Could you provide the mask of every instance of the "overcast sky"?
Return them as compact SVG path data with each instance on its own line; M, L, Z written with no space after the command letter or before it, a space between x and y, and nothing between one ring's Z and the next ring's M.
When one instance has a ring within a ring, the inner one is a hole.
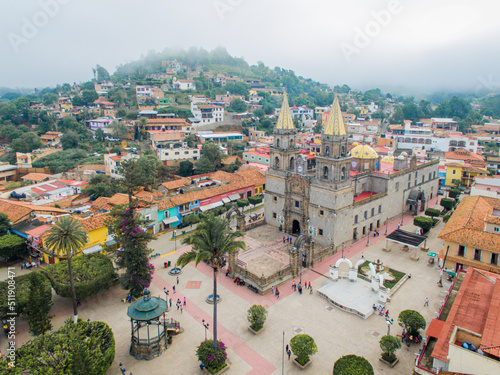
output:
M279 66L330 85L346 84L359 89L378 87L389 89L399 88L417 91L475 89L479 87L499 89L500 29L500 1L496 0L353 0L349 1L323 0L23 0L1 0L0 5L0 86L21 87L53 86L58 83L87 81L92 78L92 67L99 63L112 73L117 65L134 60L151 50L161 51L166 47L203 47L208 50L223 45L233 56L244 57L251 65L261 60L270 67Z

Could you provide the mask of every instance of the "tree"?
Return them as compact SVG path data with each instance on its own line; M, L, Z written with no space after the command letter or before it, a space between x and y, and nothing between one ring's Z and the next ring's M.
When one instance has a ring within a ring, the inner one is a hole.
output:
M183 217L182 222L185 225L189 226L200 222L200 218L199 216L194 214L190 214Z
M128 135L129 131L128 127L122 123L121 123L117 121L113 121L111 124L112 134L115 138L119 139L123 139Z
M222 161L222 160L225 156L221 150L219 145L215 143L211 142L207 142L203 144L201 153L202 153L200 160L205 159L209 161L210 163L214 165L215 169L216 169L220 168Z
M97 253L91 254L83 254L75 258L72 263L73 269L73 276L76 281L74 287L77 301L81 301L94 295L101 291L109 288L116 276L112 261L107 255ZM53 288L58 295L65 298L71 298L72 294L71 286L68 282L69 278L69 273L68 262L63 260L56 264L50 265L43 271L49 280Z
M263 198L259 196L255 195L257 196L251 196L247 198L248 202L254 206L261 203L263 200Z
M97 77L96 76L97 82L101 82L110 80L110 76L107 70L103 67L97 64L95 69Z
M310 361L309 356L314 355L317 351L317 346L313 338L306 334L298 334L293 337L290 341L290 345L292 352L297 356L296 361L303 366Z
M425 210L425 215L432 217L430 218L439 217L440 215L440 210L433 208L427 208L429 209Z
M202 156L195 164L195 171L194 173L198 174L202 174L214 172L215 168L215 166L209 159Z
M449 198L451 198L457 200L460 195L461 195L461 191L458 189L451 189L448 194Z
M6 375L30 374L35 375L55 374L68 375L86 375L90 374L105 375L113 363L115 355L115 340L112 330L106 323L97 321L80 321L76 324L69 322L56 331L35 338L27 342L17 349L15 367L9 369L7 358L0 359L0 367Z
M238 199L236 203L238 207L242 208L249 205L249 201L246 199Z
M43 334L48 331L51 330L52 326L50 321L53 316L49 315L49 313L53 304L52 299L52 293L51 288L47 290L44 286L45 276L40 272L31 272L29 275L29 280L30 286L28 303L26 311L30 330L32 332L36 335Z
M136 159L134 158L123 161L118 168L119 173L124 177L121 181L129 196L129 202L132 201L133 192L142 186L143 187L148 188L155 183L156 179L157 170L159 162L157 158L153 155L147 155Z
M428 217L422 216L415 216L414 219L413 224L423 229L424 232L426 232L432 228L433 224L433 219Z
M18 256L24 252L26 248L26 241L22 238L16 235L8 234L0 237L0 257L5 259L9 259L13 257Z
M186 142L188 147L192 148L195 147L196 147L197 141L196 135L194 134L189 134L184 138L184 142Z
M442 198L440 202L440 204L444 209L449 210L450 210L455 206L456 202L454 199L444 198Z
M82 98L83 105L88 106L92 105L99 97L96 91L92 89L93 90L83 90L82 93L81 100Z
M42 101L45 106L49 106L58 100L59 96L57 94L51 93L47 93L43 95L42 100Z
M226 345L221 341L216 342L213 340L204 340L197 348L196 353L199 361L205 364L206 369L211 373L216 373L223 369L226 365L227 358Z
M353 355L347 355L340 358L335 362L333 370L333 375L373 375L374 371L372 365L364 357Z
M57 256L67 259L68 263L69 280L72 294L74 315L74 323L77 323L78 319L77 303L74 283L72 263L72 258L78 255L87 241L87 234L83 229L82 224L76 219L70 216L64 216L58 220L54 226L48 231L44 241L47 249L52 252Z
M0 236L3 236L9 233L9 231L12 226L10 220L6 214L2 213L0 213Z
M384 335L381 339L379 343L382 351L382 358L388 362L393 363L396 359L395 351L401 348L401 341L396 337L389 335Z
M32 132L23 133L21 138L17 138L13 140L11 146L14 152L20 152L25 153L33 151L35 149L41 148L43 144L42 143L40 137L36 133Z
M266 309L261 305L253 305L248 309L247 316L248 321L251 325L249 327L255 331L259 331L263 326L267 317L268 313Z
M319 122L318 121L314 128L314 133L316 134L320 134L322 131L322 124Z
M120 280L122 287L130 292L133 296L138 297L142 294L144 289L150 285L154 271L154 267L149 261L148 256L152 250L148 248L148 244L153 238L151 233L145 229L150 220L145 219L134 211L135 207L133 201L127 206L115 206L111 212L111 218L108 224L111 228L117 242L121 244L122 250L116 253L116 265L121 269L125 269L125 272L120 275Z
M182 254L177 260L177 264L183 268L188 264L194 261L196 267L201 261L205 261L213 270L213 293L214 301L217 297L217 273L225 262L226 255L235 251L246 248L245 242L237 239L243 237L243 232L239 230L233 231L229 229L229 222L218 217L207 215L197 226L197 232L181 240L183 244L192 246L191 250ZM214 345L217 345L217 303L213 303L213 337Z
M62 135L60 139L61 144L64 150L68 149L77 148L79 144L80 138L80 137L75 131L71 130L69 130Z
M97 129L95 132L95 139L100 140L98 141L104 142L105 138L105 134L103 130L101 129Z
M247 110L247 106L245 102L242 100L238 98L237 98L233 100L230 106L231 109L237 112L243 112Z
M398 324L405 329L408 334L415 337L418 336L420 329L424 329L426 326L426 322L424 318L421 314L416 311L412 310L404 310L399 314L398 319Z
M390 123L393 124L403 124L404 120L404 113L402 107L398 105L397 104L394 108L394 111L390 119Z
M193 175L194 170L193 165L194 164L189 161L186 160L181 162L180 161L179 166L178 173L180 176L187 177Z

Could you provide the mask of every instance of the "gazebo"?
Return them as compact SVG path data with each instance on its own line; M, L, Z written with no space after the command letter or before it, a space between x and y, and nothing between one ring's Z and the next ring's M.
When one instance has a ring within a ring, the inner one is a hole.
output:
M169 326L173 324L168 324L165 318L165 314L168 309L166 301L158 297L152 297L148 289L144 289L144 297L128 307L127 315L131 318L131 339L130 354L137 359L144 359L149 360L162 354L167 348L171 341L169 333ZM174 324L178 327L178 323Z

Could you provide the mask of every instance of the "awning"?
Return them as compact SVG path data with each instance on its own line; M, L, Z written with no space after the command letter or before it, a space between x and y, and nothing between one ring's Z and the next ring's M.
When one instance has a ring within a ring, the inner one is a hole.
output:
M240 199L240 195L238 194L233 194L228 197L231 201L235 201Z
M100 244L96 244L98 245L95 245L85 249L83 249L83 253L85 254L89 254L99 252L103 250L102 246Z
M446 322L436 319L432 319L431 324L430 322L429 326L426 331L426 335L430 336L431 337L437 338L439 337L445 323Z
M231 199L227 198L223 198L222 201L224 204L227 204L231 202Z
M213 208L212 207L209 203L209 205L202 206L201 205L200 210L203 212L207 211Z
M170 217L165 219L162 221L164 225L166 225L174 223L179 221L178 217L176 216L172 217Z
M398 243L412 247L419 247L421 243L423 243L428 238L425 236L419 235L399 229L393 232L386 237L386 240L392 241Z
M211 206L213 208L219 207L224 205L225 204L221 201L217 201L219 202L212 203Z

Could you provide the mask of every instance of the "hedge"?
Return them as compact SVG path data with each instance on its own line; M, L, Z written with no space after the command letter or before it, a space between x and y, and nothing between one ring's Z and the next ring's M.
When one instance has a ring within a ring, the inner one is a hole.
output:
M13 281L15 284L15 311L18 316L25 313L29 298L30 286L29 277L29 273L24 275L14 277ZM6 281L0 282L0 318L4 319L7 318L7 313L9 312L8 299L8 287L9 283L7 279ZM44 286L46 289L47 293L52 293L51 285L48 279L44 277ZM31 271L34 272L39 272L37 271Z
M441 213L440 210L433 208L429 208L425 210L425 215L432 217L436 217L440 216Z
M107 256L98 253L88 255L84 254L80 256L73 258L72 263L76 297L80 301L97 294L100 290L108 289L117 276L114 269L112 262ZM57 294L68 299L72 297L71 288L69 278L68 261L62 261L48 267L44 272Z
M337 360L334 365L333 371L333 375L373 375L374 371L372 365L363 357L358 356L354 355L346 355Z
M427 231L431 229L433 225L433 219L429 217L421 216L416 216L415 218L414 216L413 224L421 228L425 231Z

